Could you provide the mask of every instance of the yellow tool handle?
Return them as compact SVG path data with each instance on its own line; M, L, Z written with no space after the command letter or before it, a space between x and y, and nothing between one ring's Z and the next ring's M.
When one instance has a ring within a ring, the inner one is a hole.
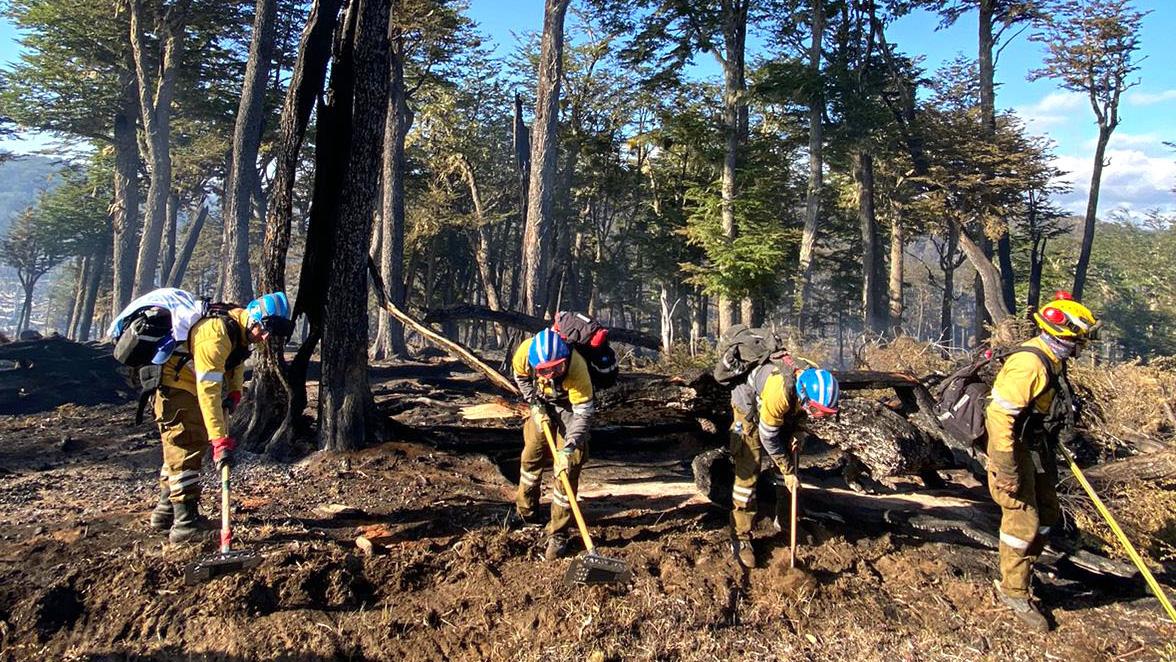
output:
M800 490L798 450L795 441L793 444L793 467L796 477L796 487L790 490L791 494L790 537L790 567L794 568L796 563L797 550L798 546L797 537L798 507L798 495Z
M1144 577L1150 589L1159 601L1171 620L1176 624L1176 610L1169 601L1160 586L1110 512L1086 478L1067 449L1059 444L1059 449L1069 464L1071 470L1117 538L1128 555Z
M587 552L590 553L594 551L594 546L586 524L577 502L576 496L566 471L558 475L561 480L572 511ZM545 421L542 426L544 434L553 457L559 452L554 441L549 422Z

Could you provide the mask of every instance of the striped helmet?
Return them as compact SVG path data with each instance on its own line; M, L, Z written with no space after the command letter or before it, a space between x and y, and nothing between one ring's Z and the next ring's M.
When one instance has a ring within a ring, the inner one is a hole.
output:
M564 340L553 329L547 328L535 334L528 355L528 362L532 368L547 368L568 359L571 353L570 348Z
M263 295L249 303L246 307L246 311L251 324L259 324L268 332L281 336L288 336L292 334L293 328L287 295L283 292L276 292Z
M835 377L827 370L816 368L807 368L799 374L796 381L796 391L800 399L801 405L821 415L833 414L837 412L837 405L839 401L839 386Z

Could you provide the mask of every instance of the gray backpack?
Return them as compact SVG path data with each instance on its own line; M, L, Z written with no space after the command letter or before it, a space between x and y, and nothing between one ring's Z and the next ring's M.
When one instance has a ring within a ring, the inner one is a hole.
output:
M716 381L725 386L735 386L756 367L774 360L787 362L788 354L783 339L771 329L763 328L753 328L738 324L731 327L721 335L717 349L718 359L712 374Z
M935 412L944 429L960 443L981 446L986 442L985 412L996 374L1007 358L1015 353L1026 352L1036 355L1042 362L1049 376L1051 387L1056 387L1057 381L1052 362L1047 355L1038 348L1021 346L979 360L951 374L940 383L934 393L936 400Z

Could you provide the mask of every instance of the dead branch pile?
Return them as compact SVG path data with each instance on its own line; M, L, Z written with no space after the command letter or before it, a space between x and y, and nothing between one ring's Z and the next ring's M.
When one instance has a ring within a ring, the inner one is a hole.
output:
M0 346L0 415L25 414L47 411L64 404L87 405L122 403L130 400L135 395L124 376L124 370L112 356L109 345L73 342L58 335L38 340L12 342Z
M1070 376L1078 395L1082 398L1082 425L1111 452L1117 447L1131 446L1144 450L1155 450L1154 446L1167 447L1176 439L1176 372L1132 362L1113 366L1092 366L1080 360L1070 367Z

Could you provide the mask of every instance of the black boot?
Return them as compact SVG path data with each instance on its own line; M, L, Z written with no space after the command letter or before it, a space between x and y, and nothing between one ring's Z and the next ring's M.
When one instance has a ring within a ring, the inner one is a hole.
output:
M202 532L202 519L199 512L198 499L190 498L179 502L173 502L174 520L169 533L169 541L174 544L179 544L191 542L197 542Z
M566 535L560 534L554 534L549 537L547 543L544 555L544 560L550 562L567 556L570 550L569 540Z
M174 519L174 511L172 503L170 500L170 489L167 481L161 481L160 495L159 499L150 516L150 524L153 529L157 531L166 531L172 526Z

